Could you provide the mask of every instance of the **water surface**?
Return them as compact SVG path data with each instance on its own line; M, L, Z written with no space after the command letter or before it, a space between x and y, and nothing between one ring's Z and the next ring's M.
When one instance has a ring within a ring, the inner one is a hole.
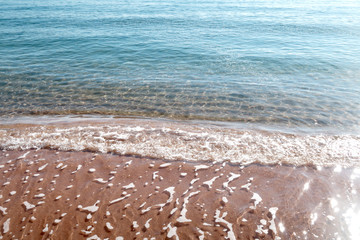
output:
M5 116L62 114L92 114L126 116L162 117L178 119L196 119L247 122L288 127L325 127L335 129L354 129L359 125L360 109L359 105L360 87L360 3L356 1L266 1L202 0L196 1L178 0L96 1L90 0L68 1L0 1L0 116Z

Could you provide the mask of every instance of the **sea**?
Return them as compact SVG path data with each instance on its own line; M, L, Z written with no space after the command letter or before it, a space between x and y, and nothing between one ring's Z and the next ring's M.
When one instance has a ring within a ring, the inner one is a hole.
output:
M271 164L360 166L360 1L290 0L123 0L62 0L56 1L36 0L28 1L14 0L8 1L0 0L0 149L25 149L48 148L66 150L111 152L115 153L173 160L232 162L242 164L256 163Z

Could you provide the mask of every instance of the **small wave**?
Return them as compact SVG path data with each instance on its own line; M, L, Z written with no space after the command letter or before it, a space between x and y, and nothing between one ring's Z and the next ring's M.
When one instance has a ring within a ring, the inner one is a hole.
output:
M187 124L170 121L164 121L129 119L119 119L101 123L88 121L67 123L57 123L42 125L19 124L10 126L3 125L0 130L0 148L10 150L41 149L45 148L66 151L88 151L164 159L171 161L172 160L227 162L244 165L255 163L264 164L289 164L298 166L307 165L333 166L337 165L346 166L360 166L360 137L351 135L305 134L292 134L273 131L232 129L228 128L211 126L203 126L199 124Z

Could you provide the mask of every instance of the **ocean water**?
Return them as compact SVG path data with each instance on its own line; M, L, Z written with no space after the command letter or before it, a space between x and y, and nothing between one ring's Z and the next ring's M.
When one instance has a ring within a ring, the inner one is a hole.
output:
M128 116L163 117L177 119L197 119L259 123L293 127L304 126L320 126L346 129L359 125L360 109L360 1L292 1L176 0L96 1L92 0L30 1L0 1L0 116L71 114L90 114Z
M87 0L33 1L0 1L0 124L0 149L53 148L63 150L87 150L171 159L226 161L248 164L253 162L271 164L280 163L300 165L306 164L360 166L360 128L360 1L311 1L220 0L167 0L103 1ZM7 123L34 123L65 122L75 118L81 121L89 121L89 115L93 120L81 126L47 126L8 128ZM93 126L95 117L105 121L105 125ZM153 119L148 121L136 121L140 118ZM114 118L127 118L115 122Z

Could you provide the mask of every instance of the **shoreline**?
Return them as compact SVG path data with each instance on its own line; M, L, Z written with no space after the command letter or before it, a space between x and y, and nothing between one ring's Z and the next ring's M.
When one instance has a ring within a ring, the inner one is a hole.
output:
M51 115L26 115L4 116L0 117L0 126L25 125L62 125L97 124L111 124L118 123L123 124L124 122L128 124L133 121L143 123L151 123L155 125L164 124L168 124L196 126L202 126L210 128L215 128L232 129L242 131L248 130L270 132L279 132L285 134L314 134L337 135L342 135L346 134L355 135L360 135L360 130L358 127L322 126L314 125L315 127L297 125L291 126L284 124L254 122L228 121L204 119L188 119L159 117L152 117L132 115L119 115L83 114L74 114L62 115L55 114Z
M0 152L1 178L0 182L1 194L0 202L2 219L0 223L2 237L9 238L100 239L122 237L126 239L163 238L176 239L190 239L194 238L215 239L223 238L234 239L304 239L329 239L334 238L355 239L358 230L353 226L358 218L360 198L360 172L354 168L325 168L282 166L278 165L270 166L253 164L245 166L236 166L226 163L169 162L164 160L122 156L112 154L84 152L68 152L43 149L24 151L8 151L4 150Z
M72 121L67 121L61 118L47 122L43 120L28 122L21 122L10 124L4 123L0 125L0 149L13 150L48 149L63 151L86 151L104 153L112 153L127 156L133 156L174 161L210 162L216 163L229 162L240 165L247 165L255 163L266 165L322 166L360 167L360 135L348 134L336 135L319 133L315 134L297 133L291 133L248 128L234 128L215 123L211 125L189 122L177 122L169 120L139 119L81 119L77 118Z

